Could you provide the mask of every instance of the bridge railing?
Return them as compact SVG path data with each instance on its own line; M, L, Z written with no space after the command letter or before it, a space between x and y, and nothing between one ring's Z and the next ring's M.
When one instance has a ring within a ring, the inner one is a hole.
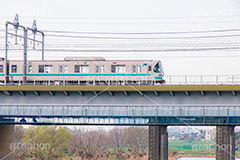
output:
M187 75L165 75L164 78L166 82L165 85L239 85L240 83L240 75Z
M211 124L236 124L236 123L240 124L240 105L182 105L177 106L171 105L133 105L128 104L124 105L114 105L116 106L108 105L0 105L0 123L2 118L13 118L17 119L22 118L34 118L39 121L46 122L51 122L56 121L59 123L63 123L58 121L58 119L64 120L65 118L72 121L67 123L79 123L78 120L86 120L90 123L96 124L101 122L97 122L99 120L103 121L101 123L116 124L120 123L127 124L139 124L146 125L150 123L160 123L183 124L181 123L200 124L208 123Z
M135 75L131 83L128 82L124 76L120 83L118 79L118 81L110 82L111 77L107 77L103 80L102 81L101 77L97 76L89 82L83 83L83 78L79 76L76 81L76 76L74 81L71 80L71 77L67 77L63 78L56 76L52 76L41 78L28 76L28 82L24 84L21 76L13 76L9 77L9 80L6 84L4 80L0 81L0 85L88 85L92 86L97 85L240 85L240 75L166 75L162 78L166 81L162 84L156 83L156 80L152 80L152 78L150 77L136 77Z
M121 116L132 117L134 116L140 117L171 116L215 116L240 116L240 105L180 105L153 105L149 104L141 105L133 105L129 104L123 105L105 105L97 104L95 105L0 105L0 116L46 116L44 117L53 116L86 116L97 117L110 116L112 117L117 116Z

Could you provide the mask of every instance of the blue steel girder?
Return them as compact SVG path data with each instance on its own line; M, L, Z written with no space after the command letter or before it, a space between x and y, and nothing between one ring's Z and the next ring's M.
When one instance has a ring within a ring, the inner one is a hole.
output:
M132 105L116 105L115 106L109 105L0 105L0 122L5 123L18 123L22 122L21 119L29 119L25 121L30 124L50 124L48 123L57 124L82 124L105 125L175 125L240 125L240 105L180 105L176 106L172 105L147 105L149 106L141 105ZM38 120L37 122L32 120L33 118Z

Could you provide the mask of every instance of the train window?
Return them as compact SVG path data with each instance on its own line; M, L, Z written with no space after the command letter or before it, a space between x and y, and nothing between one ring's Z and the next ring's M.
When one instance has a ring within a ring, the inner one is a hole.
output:
M132 67L132 72L135 73L136 71L136 66L134 64Z
M52 73L53 69L52 65L39 65L39 73Z
M44 65L39 65L39 73L44 73Z
M89 66L87 65L75 65L75 73L88 73L89 71Z
M125 65L112 65L112 72L115 73L125 73L126 68Z
M12 73L17 73L17 65L12 65Z
M66 64L64 67L64 73L68 73L68 66Z
M75 73L79 73L79 65L75 65Z
M28 66L28 73L32 73L32 66L30 66L32 65Z
M3 65L0 65L0 73L3 73Z
M44 72L47 73L52 73L52 66L51 65L47 65L45 66L44 67Z
M160 73L161 70L158 62L154 67L154 69L153 69L155 73Z
M111 68L111 72L113 73L117 72L116 71L115 65L112 65Z
M141 73L141 66L138 66L137 72L140 73Z
M148 66L148 71L151 71L151 66Z
M101 68L101 73L104 73L104 65L102 65Z
M99 66L96 66L96 73L99 73Z

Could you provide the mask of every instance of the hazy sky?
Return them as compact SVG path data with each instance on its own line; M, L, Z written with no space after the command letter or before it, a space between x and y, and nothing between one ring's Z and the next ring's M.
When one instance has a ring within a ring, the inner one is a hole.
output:
M75 0L61 1L53 0L49 1L45 0L38 1L28 0L0 0L0 31L4 29L6 21L13 21L16 13L19 14L19 18L20 24L31 27L34 19L38 20L37 21L38 30L51 30L66 31L89 32L170 32L215 30L236 29L240 29L240 0L203 0L199 1L193 0L170 0L166 1L156 0L87 0ZM62 59L67 56L103 56L109 58L129 58L133 59L146 58L154 58L162 61L166 75L227 75L239 75L240 61L240 50L189 51L167 52L116 52L112 53L100 52L80 52L76 53L72 52L54 52L46 51L46 59ZM148 49L150 45L157 45L157 49L184 48L188 47L193 48L202 47L203 42L205 47L238 47L239 43L240 37L196 39L185 39L181 37L190 36L200 36L239 35L240 31L237 32L201 33L166 35L140 35L139 37L180 37L176 40L167 39L153 40L130 40L112 40L90 39L70 39L47 37L50 33L46 33L46 48L56 47L56 44L60 43L59 48L77 48L79 44L101 44L103 49L114 49L114 44L144 44L135 47L135 49ZM22 59L22 52L17 52L11 51L9 54L10 59ZM32 51L28 51L29 59L40 59L40 52ZM4 48L4 30L0 34L0 48ZM122 35L126 37L138 37L134 35ZM4 50L0 50L0 56L4 56ZM117 47L124 50L127 47ZM69 44L77 44L70 47Z

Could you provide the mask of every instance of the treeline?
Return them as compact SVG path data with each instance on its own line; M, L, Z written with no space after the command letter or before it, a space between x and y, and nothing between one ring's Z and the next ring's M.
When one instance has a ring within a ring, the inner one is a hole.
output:
M102 159L139 159L147 157L148 137L148 132L147 128L139 127L129 127L121 128L117 127L112 129L109 131L103 131L89 130L81 128L70 129L65 127L49 126L34 126L27 128L25 131L22 126L15 126L15 142L17 142L10 147L15 150L16 154L16 159L26 159L49 160L54 160L63 158L70 159L95 159L93 160Z

